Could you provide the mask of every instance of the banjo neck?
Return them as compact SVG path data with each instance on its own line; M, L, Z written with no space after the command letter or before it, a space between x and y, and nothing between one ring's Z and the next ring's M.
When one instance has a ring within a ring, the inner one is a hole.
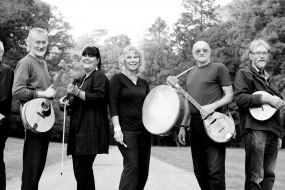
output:
M61 68L60 72L56 78L54 83L52 84L51 89L52 87L55 91L56 90L62 77L64 73L64 70L62 69ZM43 115L45 115L49 113L48 111L50 107L51 103L51 100L47 98L46 98L43 104L42 105L43 111Z
M186 99L187 97L187 101L188 99L194 106L195 107L197 108L200 113L202 110L202 106L192 97L179 85L177 85L179 84L175 85L175 87Z

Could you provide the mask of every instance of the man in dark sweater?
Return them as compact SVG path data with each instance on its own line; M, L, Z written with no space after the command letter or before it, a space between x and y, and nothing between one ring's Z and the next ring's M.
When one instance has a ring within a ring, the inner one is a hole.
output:
M30 52L22 59L21 59L17 65L15 72L15 76L12 90L14 97L18 98L22 104L26 102L35 98L45 98L49 99L55 97L55 90L51 88L50 79L48 71L46 62L43 58L46 52L48 44L48 39L47 32L40 28L33 28L29 33L27 40L27 50ZM49 143L50 131L39 133L35 133L30 130L25 129L25 138L23 154L23 162L22 183L21 190L37 190L39 181L45 166L46 159L48 148Z
M261 39L253 40L249 48L249 57L251 61L251 65L240 69L236 73L234 85L235 89L234 97L239 109L240 118L241 134L244 140L245 150L246 154L245 161L245 171L246 175L245 188L247 190L269 190L273 188L275 177L274 172L278 150L281 146L282 142L282 130L280 118L279 108L284 105L283 101L280 96L271 80L270 76L264 69L269 60L270 55L270 47L268 43ZM250 114L250 108L261 107L264 104L268 104L277 109L274 115L267 120L255 118ZM269 93L257 94L252 94L257 91L264 91Z
M12 97L12 87L14 74L14 70L9 66L3 63L2 62L2 57L4 53L4 47L1 41L0 42L0 114L6 118L4 120L4 117L0 123L0 188L1 190L5 190L6 188L6 176L4 158L4 153L5 143L8 137L10 125L9 127L9 115L11 111Z

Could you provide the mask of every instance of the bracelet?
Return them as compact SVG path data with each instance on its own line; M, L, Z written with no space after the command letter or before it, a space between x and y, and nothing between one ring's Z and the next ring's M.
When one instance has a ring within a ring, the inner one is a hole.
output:
M114 132L122 131L121 130L121 129L120 125L116 125L118 126L114 126Z
M75 96L78 96L80 94L81 90L79 89Z
M180 125L179 129L180 128L182 128L186 129L186 126L184 125Z

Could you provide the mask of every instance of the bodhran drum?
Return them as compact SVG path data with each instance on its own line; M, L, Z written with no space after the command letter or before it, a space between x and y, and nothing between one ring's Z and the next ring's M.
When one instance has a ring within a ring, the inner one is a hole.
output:
M185 107L189 104L185 104L183 96L175 89L169 86L165 85L161 85L152 89L147 96L144 102L143 107L142 117L143 123L146 129L151 133L157 135L168 135L172 128L176 125L180 125L183 119Z

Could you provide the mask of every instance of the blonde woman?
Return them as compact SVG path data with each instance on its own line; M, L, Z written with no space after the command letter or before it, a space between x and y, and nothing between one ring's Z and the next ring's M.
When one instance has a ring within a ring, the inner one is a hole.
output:
M142 55L138 49L132 46L128 46L123 50L120 62L121 60L121 72L113 76L110 81L110 88L109 92L110 96L110 112L114 129L114 137L118 144L118 147L123 157L123 164L124 168L121 177L119 188L121 190L143 190L148 177L151 146L151 134L144 128L142 120L142 109L143 103L149 91L149 87L148 82L138 76L139 72L143 65L142 62Z

